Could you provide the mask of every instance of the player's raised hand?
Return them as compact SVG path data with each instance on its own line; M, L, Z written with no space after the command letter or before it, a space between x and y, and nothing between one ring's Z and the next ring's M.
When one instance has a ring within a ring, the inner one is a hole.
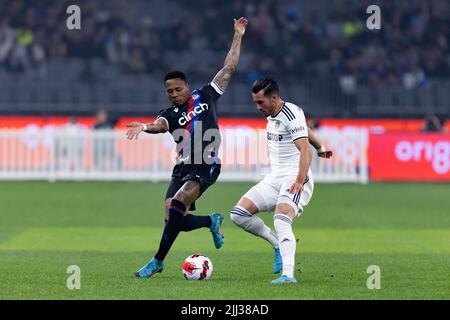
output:
M303 182L300 182L296 180L291 186L289 190L289 193L295 194L300 193L302 193L304 188Z
M327 159L332 157L333 153L331 150L326 150L323 152L319 152L317 153L319 157L324 158L326 158Z
M246 28L248 24L248 20L246 18L242 17L241 16L238 20L234 19L234 27L235 33L240 34L238 35L243 36L245 32Z
M138 122L132 122L126 126L128 130L127 131L126 133L127 139L131 140L135 138L136 139L137 139L139 134L142 132L144 127L142 123Z

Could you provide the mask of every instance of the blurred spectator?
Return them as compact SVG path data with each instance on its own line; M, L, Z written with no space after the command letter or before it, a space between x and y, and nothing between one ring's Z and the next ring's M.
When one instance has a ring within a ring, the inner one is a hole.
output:
M96 120L94 125L94 129L97 130L106 129L110 129L114 128L114 123L110 118L108 115L108 112L104 109L99 109L96 114Z
M13 29L9 26L8 21L7 19L0 19L0 63L3 63L8 57L13 47L14 42Z
M415 65L406 72L403 76L403 84L406 89L422 88L426 86L427 82L427 80L425 76L424 71L416 65Z
M41 77L45 76L46 70L46 55L45 51L43 47L39 42L35 42L31 47L31 52L30 59L31 65L36 74L37 75Z
M144 72L146 68L146 65L144 59L142 50L137 48L132 51L126 66L126 71L133 74L139 74Z
M68 122L62 129L61 134L57 137L56 142L57 146L56 151L58 154L60 151L60 155L55 158L59 160L58 165L68 171L79 170L83 167L83 139L79 139L85 134L85 128L76 121L78 120L74 117L69 117Z
M439 118L435 115L430 115L426 117L425 116L423 126L421 130L421 132L442 132L444 131L444 127L443 124Z
M302 17L303 10L302 6L302 2L294 0L280 0L278 4L276 13L278 22L280 23L283 28L293 32L297 31L301 26L303 15Z
M226 21L246 14L250 20L249 31L244 43L244 51L255 52L258 63L250 71L245 65L236 70L243 75L259 72L277 74L280 60L285 75L289 78L296 77L307 69L309 75L322 75L324 70L332 70L336 76L351 76L358 82L368 82L378 87L395 83L411 88L424 86L429 78L450 76L449 62L450 58L450 6L448 1L410 1L406 6L404 1L383 1L382 31L372 31L365 28L365 10L369 1L337 1L317 0L317 6L307 1L293 0L250 0L243 3L237 0L222 3L212 0L197 1L188 5L182 0L175 0L169 4L155 8L150 1L128 1L124 6L121 0L99 1L79 1L83 9L83 28L79 31L68 31L60 21L66 17L64 1L31 1L1 0L0 12L4 18L0 19L0 64L5 64L14 72L26 72L32 69L41 69L47 60L56 57L79 57L83 59L98 57L118 66L126 73L160 76L162 67L169 69L180 65L179 50L183 50L185 69L192 68L198 77L209 76L211 71L223 57L229 34ZM202 51L203 60L199 63L191 63ZM157 9L156 15L147 13L146 9ZM197 19L189 20L185 19L195 15Z
M12 70L17 71L27 72L31 69L30 52L31 52L30 48L34 40L34 36L33 31L27 28L19 28L14 31L15 45L11 53L10 63Z
M94 137L94 141L93 145L94 151L94 169L99 171L111 169L113 165L110 159L114 159L115 145L114 132L110 130L114 128L114 124L109 117L107 112L104 108L97 111L96 117L96 121L93 128L97 131Z
M318 120L313 118L307 118L306 120L307 126L313 130L314 131L318 129L319 129L320 125Z

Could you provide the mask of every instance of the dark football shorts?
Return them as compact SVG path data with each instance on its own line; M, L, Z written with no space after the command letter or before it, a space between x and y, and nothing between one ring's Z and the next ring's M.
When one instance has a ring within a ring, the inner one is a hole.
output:
M218 177L221 169L221 165L216 163L211 165L205 164L181 164L175 166L171 177L171 181L166 194L166 198L172 198L184 184L187 181L197 181L200 185L200 193L198 198L202 195L207 188L214 184ZM195 209L195 202L190 205L189 210L194 211Z

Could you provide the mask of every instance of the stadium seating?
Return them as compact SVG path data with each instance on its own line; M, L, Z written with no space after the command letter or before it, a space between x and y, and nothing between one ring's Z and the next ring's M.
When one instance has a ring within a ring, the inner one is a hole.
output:
M223 116L255 116L259 114L251 107L250 80L257 73L275 75L281 84L285 99L303 106L311 116L321 117L404 116L421 116L429 112L450 116L448 104L450 100L450 51L432 40L437 32L448 39L448 28L439 28L440 23L449 22L450 6L444 1L412 2L410 11L395 1L383 4L384 22L386 29L405 28L394 23L391 13L395 12L408 24L421 18L415 8L426 8L430 13L439 12L438 18L431 14L428 23L420 25L424 34L433 34L416 40L405 35L402 46L395 46L395 40L367 30L358 35L347 34L342 26L352 17L365 14L362 2L354 1L344 8L339 0L331 3L325 0L295 2L295 6L290 6L288 2L268 2L267 17L257 0L237 2L232 6L210 0L204 0L189 4L181 0L171 2L138 0L124 5L122 1L112 0L101 5L92 2L90 11L83 17L83 21L90 21L95 27L63 33L55 25L36 45L41 46L46 56L39 62L31 61L31 48L25 48L26 57L12 55L0 61L0 113L9 114L20 111L29 114L92 114L100 105L119 115L154 115L168 102L161 83L164 73L172 69L181 69L187 73L192 87L209 82L223 63L232 35L232 27L223 22L239 15L247 15L251 22L243 43L242 54L236 75L222 99L219 114ZM11 15L0 32L14 31L25 26L35 35L41 32L46 10L57 9L62 20L65 16L64 3L52 1L38 8L30 1L21 2L22 12L35 10L36 22L14 17L11 7L12 0L0 2L1 22L5 16ZM414 69L424 76L408 88L403 85L405 75L414 75ZM355 82L355 87L349 91L338 85L344 77ZM262 32L261 20L272 26L270 32ZM295 61L294 65L285 64L285 58L291 54ZM106 32L103 38L97 39L93 30ZM434 66L424 63L431 59L439 59ZM413 28L408 28L405 32L412 33ZM200 10L205 14L195 15ZM429 58L428 52L435 54Z

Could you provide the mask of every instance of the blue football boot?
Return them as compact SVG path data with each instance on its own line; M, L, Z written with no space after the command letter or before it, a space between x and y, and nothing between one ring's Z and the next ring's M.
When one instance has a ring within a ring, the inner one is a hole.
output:
M152 276L157 273L161 273L163 271L164 263L165 262L157 260L153 257L148 263L136 272L135 273L136 277L141 278L148 278Z
M222 247L224 240L223 242L224 235L220 232L220 228L224 220L224 217L219 213L214 213L210 215L212 221L211 223L210 230L212 234L215 247L218 249Z
M297 281L293 276L292 278L285 275L282 275L282 276L270 282L273 284L278 284L293 283L297 283Z
M282 259L281 255L280 250L279 248L274 248L274 258L273 273L276 274L280 273L282 269Z

